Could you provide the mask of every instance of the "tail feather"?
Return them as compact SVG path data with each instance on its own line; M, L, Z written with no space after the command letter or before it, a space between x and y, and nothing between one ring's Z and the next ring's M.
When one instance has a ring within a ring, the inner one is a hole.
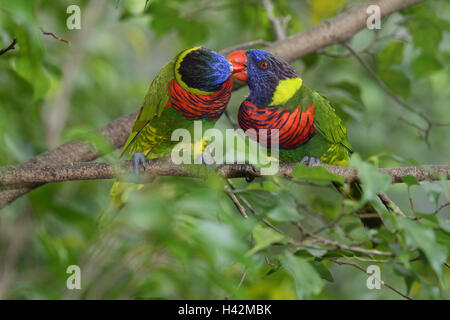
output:
M97 222L99 225L103 225L114 218L124 206L125 206L130 194L135 191L142 189L145 186L142 184L138 184L116 180L113 185L110 191L110 200L108 205L102 212Z
M365 227L372 229L376 229L380 228L383 224L382 220L379 214L372 204L369 203L359 209L357 213L361 221ZM362 196L362 186L357 182L355 182L350 185L350 190L347 192L343 190L343 186L335 182L334 185L338 191L346 197L352 200L359 201Z

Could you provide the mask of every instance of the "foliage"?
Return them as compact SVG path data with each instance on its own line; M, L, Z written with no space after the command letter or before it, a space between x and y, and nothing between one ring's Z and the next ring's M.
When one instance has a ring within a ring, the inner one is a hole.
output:
M223 189L227 182L214 176L207 179L159 178L142 192L133 194L128 204L109 225L99 227L96 220L107 204L111 181L68 182L43 186L0 211L0 297L9 299L114 298L136 299L149 298L321 299L395 299L401 297L384 286L379 291L366 288L367 275L351 265L339 265L335 262L356 263L364 269L373 264L380 266L382 280L413 298L449 299L450 268L444 266L450 254L450 205L449 182L443 181L418 183L413 177L405 177L404 184L390 185L388 177L378 172L376 167L393 167L414 164L448 164L450 128L444 126L431 128L428 147L420 133L425 124L417 114L404 110L389 97L351 56L335 57L313 54L293 63L306 83L328 97L346 123L350 141L355 150L351 163L361 176L365 196L358 202L342 198L330 184L343 180L320 168L296 167L294 181L274 177L260 178L249 184L241 179L234 181L233 194L251 204L246 209L249 219L243 218ZM104 1L94 1L101 8L99 16L79 30L66 30L67 1L24 0L12 1L0 0L0 48L7 47L15 36L18 40L16 48L0 56L0 166L17 164L50 148L48 115L58 108L54 103L63 91L69 114L56 141L67 141L137 109L151 80L163 65L182 48L199 43L216 50L254 39L274 40L270 23L259 1L152 0ZM450 121L449 100L450 26L445 19L450 13L448 1L428 1L383 20L380 39L361 55L393 92L432 119ZM274 2L276 15L291 16L286 30L289 35L299 32L361 1L336 1L336 6L327 6L328 1L301 2L279 0ZM378 230L365 229L354 212L368 201L376 202L382 212L384 227ZM66 290L66 267L73 264L80 265L82 274L82 290ZM375 195L385 191L407 216L401 216L385 210ZM376 33L365 29L350 44L357 50L368 45ZM234 93L228 110L234 117L246 89ZM92 1L78 1L83 15L94 6ZM42 33L41 28L70 41L70 45ZM220 129L231 128L230 124L224 116L217 125ZM117 161L117 151L101 160ZM329 51L340 54L347 52L337 45Z

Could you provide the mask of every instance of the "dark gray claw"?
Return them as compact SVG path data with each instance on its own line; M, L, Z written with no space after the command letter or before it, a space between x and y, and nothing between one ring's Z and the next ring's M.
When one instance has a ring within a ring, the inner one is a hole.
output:
M252 165L246 164L242 164L241 166L241 170L244 174L245 179L247 183L248 183L252 182L255 178L253 174L250 172L256 172L256 170Z
M309 167L313 167L314 165L322 163L321 162L321 160L317 158L313 157L305 156L301 159L300 163L301 163Z
M131 159L133 163L133 165L134 171L136 175L139 175L139 165L141 164L145 171L146 159L146 158L144 154L139 152L133 154Z

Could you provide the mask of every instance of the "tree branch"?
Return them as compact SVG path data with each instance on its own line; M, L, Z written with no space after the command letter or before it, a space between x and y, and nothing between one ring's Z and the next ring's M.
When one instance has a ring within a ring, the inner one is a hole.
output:
M245 209L240 203L235 194L226 186L224 188L225 192L231 200L235 205L241 215L246 219L248 219L248 216Z
M267 14L267 16L272 26L273 32L277 41L286 39L286 34L285 30L282 25L281 20L275 16L274 12L274 8L271 0L262 0L262 2Z
M136 179L134 172L132 161L127 160L115 166L106 163L94 162L50 163L41 162L41 163L14 166L0 167L0 189L6 190L23 185L27 187L52 182L57 182L81 180L110 179L118 177ZM140 169L142 178L152 178L159 176L204 177L205 173L204 166L194 165L176 165L166 158L148 159L144 169ZM393 183L402 183L402 177L410 175L415 177L418 181L431 180L439 180L441 175L450 181L450 165L430 165L423 169L416 167L380 168L380 172L390 175ZM254 171L243 170L241 164L225 164L218 166L216 173L225 178L240 178L248 176L261 177L261 173L256 167ZM347 183L359 181L356 169L346 167L327 165L321 165L332 173L342 176ZM279 175L288 179L293 179L293 169L299 163L281 162L279 166Z
M37 156L27 161L18 167L26 167L30 165L36 165L48 163L64 163L90 161L94 160L101 155L99 151L92 143L81 141L71 141ZM102 127L98 130L97 134L103 137L114 148L118 148L124 145L130 133L130 128L138 112L133 112ZM0 185L0 208L1 208L26 193L41 185L43 183L34 183L12 189L1 191L2 187Z
M272 44L266 49L288 61L293 61L324 47L348 40L365 27L367 16L366 10L369 5L378 5L381 10L381 18L386 17L393 13L418 3L424 0L372 0L357 6L303 32ZM24 165L40 163L55 163L91 161L102 155L88 143L80 141L72 141L28 160ZM97 131L114 147L119 148L124 144L130 132L136 113L132 113L116 120ZM0 191L0 209L38 186L41 184L33 184L22 187ZM242 83L233 84L234 89L241 87Z
M354 7L332 18L305 31L289 37L282 41L278 41L272 46L268 48L268 50L288 61L292 61L330 45L339 44L351 38L361 30L367 27L366 23L368 16L366 12L368 6L373 5L380 6L381 18L387 17L393 13L419 3L424 0L370 0L363 4Z

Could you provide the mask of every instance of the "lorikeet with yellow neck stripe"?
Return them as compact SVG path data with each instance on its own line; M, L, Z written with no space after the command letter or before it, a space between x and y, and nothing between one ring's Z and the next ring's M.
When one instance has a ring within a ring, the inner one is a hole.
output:
M237 65L245 65L247 69L235 74L238 79L247 80L250 91L249 96L241 104L238 115L239 125L244 131L250 129L275 129L279 129L279 153L280 161L287 162L303 161L308 162L321 162L336 165L347 165L351 148L344 126L327 99L315 91L307 87L294 69L285 61L264 50L253 49L246 51L238 51L229 56L230 61Z
M138 114L130 136L125 145L122 154L128 153L129 159L133 160L135 171L138 171L139 164L144 163L145 159L150 159L164 156L170 154L177 141L171 141L171 135L174 130L180 128L187 129L193 136L194 120L201 120L203 131L212 128L225 109L231 96L233 66L223 55L202 47L194 47L185 50L180 53L160 71L149 87L142 106ZM135 184L116 181L111 190L112 203L113 207L121 207L125 202L130 191L139 187Z
M250 94L241 104L238 115L238 123L243 130L254 129L256 133L255 139L266 146L270 137L270 129L279 129L279 160L283 162L301 162L311 167L314 163L323 163L333 165L347 166L352 149L347 137L346 129L328 100L322 95L303 84L302 80L294 69L284 60L266 51L257 49L252 49L247 51L239 50L229 55L228 60L233 63L234 69L240 71L233 75L239 79L248 83ZM379 217L371 221L363 221L366 225L373 226L380 224ZM263 135L258 132L262 129L268 129ZM354 194L359 193L356 197L361 196L359 190L354 190Z

